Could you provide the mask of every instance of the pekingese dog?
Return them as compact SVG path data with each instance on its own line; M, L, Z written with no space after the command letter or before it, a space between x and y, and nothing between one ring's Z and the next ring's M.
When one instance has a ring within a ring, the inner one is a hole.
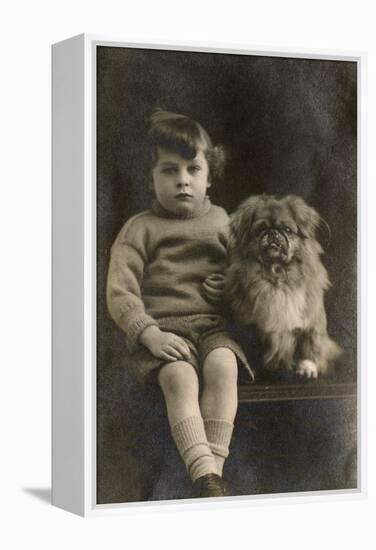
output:
M272 195L252 196L244 201L231 216L230 255L230 265L226 278L225 297L229 302L236 321L243 325L256 325L265 348L264 363L269 368L294 370L299 375L309 378L315 378L327 372L329 366L341 353L339 346L328 336L326 315L324 307L324 294L330 285L327 272L320 259L323 250L316 238L316 232L321 221L319 214L300 197L292 195L279 199Z

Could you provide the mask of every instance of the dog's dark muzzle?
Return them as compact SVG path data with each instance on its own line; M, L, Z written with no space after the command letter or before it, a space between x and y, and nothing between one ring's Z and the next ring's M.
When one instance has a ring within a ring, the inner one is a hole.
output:
M289 242L286 236L280 231L276 229L271 229L265 232L264 232L259 241L260 251L264 261L284 261L287 259L289 247Z

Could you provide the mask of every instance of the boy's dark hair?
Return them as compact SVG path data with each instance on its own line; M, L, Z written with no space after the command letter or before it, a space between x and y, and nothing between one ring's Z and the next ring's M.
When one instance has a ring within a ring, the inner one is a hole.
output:
M187 116L162 110L158 108L154 110L150 118L150 125L147 142L151 153L151 162L153 167L157 160L158 148L166 149L173 151L188 160L194 159L200 149L203 151L209 166L209 178L212 183L220 179L223 175L224 168L226 159L224 149L220 146L213 146L211 139L206 131L199 123Z

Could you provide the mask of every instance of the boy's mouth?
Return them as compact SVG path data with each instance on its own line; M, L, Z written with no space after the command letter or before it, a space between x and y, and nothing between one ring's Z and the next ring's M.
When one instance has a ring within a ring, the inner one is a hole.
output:
M192 198L192 195L188 193L179 193L177 196L176 194L176 198L181 199L188 199Z

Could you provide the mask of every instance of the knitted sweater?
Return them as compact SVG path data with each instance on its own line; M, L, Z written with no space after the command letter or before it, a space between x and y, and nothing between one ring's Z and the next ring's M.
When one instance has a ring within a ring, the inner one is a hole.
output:
M158 319L164 317L216 313L216 307L204 298L202 284L206 277L215 272L223 272L227 264L228 217L222 208L213 206L207 197L201 210L189 218L174 218L155 202L152 208L133 217L124 225L112 247L107 286L107 301L110 314L126 335L128 349L132 352L137 349L139 336L146 327L158 324Z

